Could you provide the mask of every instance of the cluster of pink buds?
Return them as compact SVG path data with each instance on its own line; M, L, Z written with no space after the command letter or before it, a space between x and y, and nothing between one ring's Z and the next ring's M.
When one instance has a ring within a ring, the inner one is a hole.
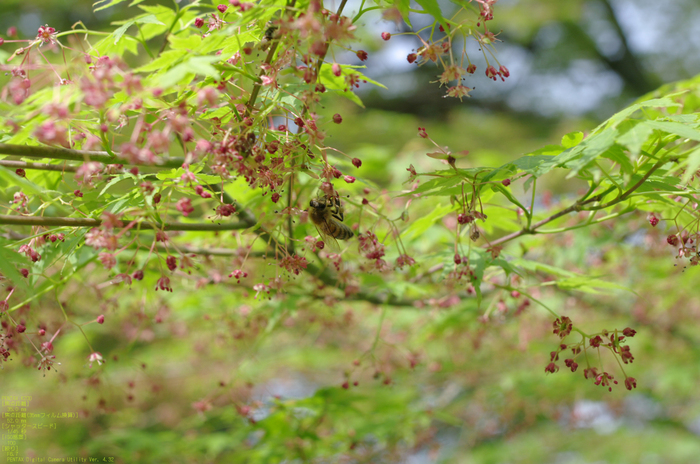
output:
M586 354L587 350L594 349L607 348L613 355L618 357L625 364L631 364L634 358L628 345L620 345L626 338L630 338L637 334L635 330L628 327L621 331L616 330L612 332L604 331L599 335L591 336L583 335L582 342L567 344L562 341L555 351L550 352L550 361L545 368L545 373L556 373L560 367L554 362L559 360L559 355L565 350L571 350L573 357L564 360L565 366L575 373L579 365L576 361L582 353L587 365L590 359ZM599 372L598 368L589 366L583 370L585 379L594 379L595 386L602 386L612 392L612 386L618 384L613 375L605 371ZM570 335L574 327L570 317L559 317L553 323L553 333L557 335L562 339ZM636 387L636 379L628 376L622 369L625 380L625 386L629 391ZM588 348L585 342L588 338ZM596 356L591 358L601 359Z
M499 76L503 82L506 78L510 76L510 72L505 66L501 65L498 70L492 66L488 66L485 72L486 76L491 79L496 81Z
M228 276L236 279L238 284L240 284L240 280L248 276L248 273L243 271L239 269L235 270L229 274L230 275Z

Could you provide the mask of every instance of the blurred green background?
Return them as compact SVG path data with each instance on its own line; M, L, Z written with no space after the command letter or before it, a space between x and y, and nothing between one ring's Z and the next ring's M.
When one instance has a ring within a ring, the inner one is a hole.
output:
M592 331L602 327L635 327L639 333L631 344L637 361L626 370L638 380L639 388L631 393L618 386L612 393L583 381L580 372L545 376L543 370L556 343L547 314L532 307L518 318L494 318L487 324L478 323L473 313L447 310L438 314L396 308L380 309L361 304L297 308L294 297L265 305L213 286L163 295L141 289L107 294L94 287L88 296L78 281L60 296L69 314L107 315L105 326L89 325L84 330L109 362L95 376L85 375L88 350L79 331L61 339L62 365L48 376L9 362L1 372L3 395L31 395L30 412L75 412L78 418L56 420L56 429L31 430L20 446L27 457L114 457L116 462L194 462L579 463L695 463L700 455L699 327L700 303L695 268L681 273L663 247L663 229L635 235L646 221L641 215L635 220L549 238L528 237L517 245L534 251L543 262L614 278L637 292L598 296L548 295L548 303ZM327 114L342 113L345 123L329 128L329 143L365 161L360 174L392 192L398 192L411 162L420 170L434 166L415 130L425 126L433 138L454 151L470 150L466 166L497 165L559 139L572 130L586 130L658 85L700 74L700 5L696 0L654 1L500 0L492 30L502 29L499 60L510 68L511 78L493 83L479 73L467 84L477 88L465 103L443 98L432 67L410 68L404 58L418 43L398 36L387 44L378 38L381 30L400 31L399 27L370 16L362 20L373 33L360 38L370 55L367 73L390 90L361 92L366 110L341 100L327 105ZM43 23L64 31L80 20L89 28L108 29L110 22L137 14L126 4L94 14L89 0L3 0L0 6L0 35L14 25L22 38L32 37ZM546 185L554 203L579 187L561 178ZM360 386L340 388L348 373ZM44 303L62 319L55 299ZM377 328L381 327L381 343L372 350ZM382 365L382 375L375 380L375 364ZM514 308L518 301L506 299L506 306ZM341 457L352 447L352 458Z

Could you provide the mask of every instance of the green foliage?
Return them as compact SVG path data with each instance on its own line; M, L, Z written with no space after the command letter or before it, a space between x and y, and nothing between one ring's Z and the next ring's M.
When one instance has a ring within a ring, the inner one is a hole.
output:
M657 249L674 249L676 263L698 265L698 168L700 164L700 79L681 82L639 99L589 132L579 130L499 158L444 146L445 128L419 128L415 140L405 141L407 118L359 117L386 141L380 148L366 129L354 132L348 116L365 107L356 90L361 83L384 87L359 71L362 66L334 61L342 49L352 49L355 29L349 17L324 11L318 3L269 1L239 4L144 5L133 0L141 14L115 22L112 32L86 30L81 24L63 33L43 28L8 60L16 66L3 82L0 183L6 209L0 217L0 270L7 293L2 305L1 354L9 393L27 388L26 375L50 372L36 401L46 408L74 407L82 416L54 441L32 437L31 446L56 455L117 456L125 462L404 462L417 452L438 452L444 436L459 436L452 454L469 453L480 463L517 457L502 445L517 430L536 426L543 436L553 434L550 420L570 398L611 392L616 401L635 387L664 402L677 385L684 400L696 399L692 379L698 369L666 367L664 381L632 364L630 344L638 358L651 357L657 342L692 365L693 357L674 345L676 336L694 347L696 335L686 328L694 310L669 316L663 311L687 300L697 304L692 275L657 271L674 260ZM405 1L360 5L355 21L374 8L396 8L408 24L408 12L430 15L429 37L416 52L419 63L437 62L445 69L440 80L460 86L466 70L449 79L460 61L452 41L472 36L493 60L495 36L485 27L491 4L464 4L450 17L434 0L419 0L417 12ZM664 428L667 438L688 448L672 457L680 462L696 447ZM529 452L536 438L523 433L516 442L517 454ZM332 239L344 224L354 235L332 251ZM635 242L635 232L650 244L648 263ZM95 11L121 5L122 0L96 2ZM556 181L569 187L565 194L551 195ZM337 211L323 217L319 203ZM567 446L553 442L551 448L564 453ZM656 294L651 289L656 282L667 287ZM533 360L522 353L532 343ZM62 399L45 402L57 390ZM576 438L594 441L584 430Z

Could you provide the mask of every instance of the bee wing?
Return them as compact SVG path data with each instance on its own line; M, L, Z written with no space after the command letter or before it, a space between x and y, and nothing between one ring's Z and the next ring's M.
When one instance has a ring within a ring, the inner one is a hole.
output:
M335 238L323 232L320 227L314 224L321 238L324 242L326 246L329 246L332 251L339 252L340 250L340 246Z

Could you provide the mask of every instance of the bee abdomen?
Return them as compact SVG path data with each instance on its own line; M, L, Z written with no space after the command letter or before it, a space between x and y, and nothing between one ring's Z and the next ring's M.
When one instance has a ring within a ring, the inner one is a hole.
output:
M340 222L334 221L335 228L337 229L333 235L336 238L342 240L346 240L350 239L354 237L354 233L350 227Z

